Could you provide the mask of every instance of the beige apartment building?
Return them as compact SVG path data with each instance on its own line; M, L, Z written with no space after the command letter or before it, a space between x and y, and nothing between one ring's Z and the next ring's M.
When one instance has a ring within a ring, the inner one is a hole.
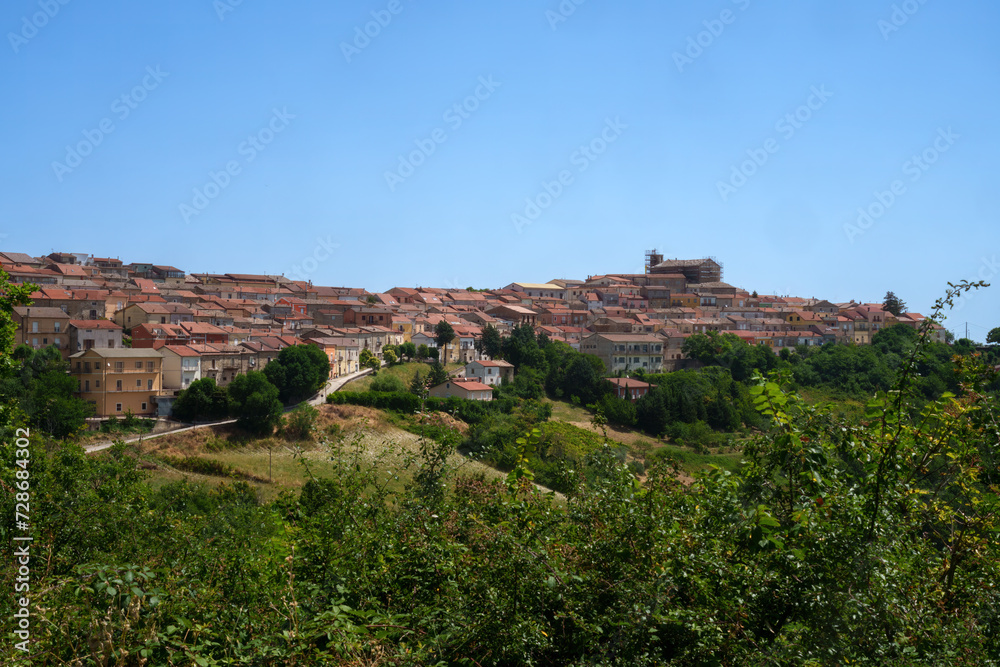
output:
M598 333L584 338L581 342L581 352L598 356L604 363L608 373L641 369L647 372L658 373L663 371L664 343L662 338L649 334L612 334Z
M105 349L93 348L70 355L71 374L79 381L79 397L95 406L95 417L123 416L129 411L138 416L155 416L157 407L156 399L162 392L162 369L163 357L157 349Z
M13 309L12 318L17 327L15 338L15 345L26 344L36 350L51 346L55 346L59 350L64 360L69 357L70 351L69 325L70 321L69 316L59 308L49 307L20 306Z

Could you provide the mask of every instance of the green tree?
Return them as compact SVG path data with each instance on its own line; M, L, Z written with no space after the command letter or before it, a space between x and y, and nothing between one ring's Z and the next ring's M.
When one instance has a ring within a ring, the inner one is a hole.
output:
M447 347L456 337L454 329L446 320L440 320L435 327L435 341L441 353L444 357L443 361L447 363Z
M1000 327L996 327L989 331L986 338L986 342L993 345L997 345L1000 344Z
M491 324L488 324L483 328L481 336L475 341L476 349L482 354L494 360L501 359L503 342L499 330Z
M399 353L401 358L405 357L408 361L412 361L417 355L417 349L414 343L410 342L406 342L399 346Z
M382 348L382 356L387 365L393 366L399 361L399 357L397 351L398 348L394 345L388 344Z
M428 386L433 387L444 383L449 380L449 376L444 367L439 361L435 361L432 365L428 377Z
M428 345L424 344L420 344L417 350L416 355L418 359L426 359L430 357L430 349Z
M251 371L245 374L238 375L228 387L228 392L232 402L233 415L237 417L239 426L257 435L268 436L272 434L275 428L281 424L283 409L279 396L279 390L271 383L263 372Z
M893 291L888 291L885 296L882 304L883 310L897 316L904 312L906 308L906 303L896 296Z
M269 382L279 389L279 399L286 404L297 403L316 393L327 382L330 372L329 358L316 345L293 345L280 350L278 357L270 362L263 371Z
M19 367L12 365L5 372L0 370L0 396L18 406L27 417L29 425L44 431L56 438L65 438L82 431L88 417L93 416L93 407L75 395L79 388L78 380L69 375L69 363L63 360L60 351L54 347L47 347L36 351L25 345L21 345L14 351L11 361L20 363Z
M9 282L9 275L0 268L0 354L5 355L9 354L13 347L17 325L13 321L12 314L15 307L31 304L30 295L39 288L35 285L31 284L14 285Z
M232 412L227 388L218 386L213 378L205 378L192 382L188 389L182 391L173 404L172 415L177 419L185 422L222 420Z
M543 376L547 373L547 361L544 353L540 348L532 326L526 323L514 327L510 335L503 339L503 349L502 358L514 365L519 373L524 366L535 368L542 372Z
M367 348L361 350L359 361L361 368L372 368L373 373L377 374L381 367L381 363L377 356Z
M425 379L421 374L419 370L415 370L410 382L408 390L411 393L418 396L423 396L426 389Z

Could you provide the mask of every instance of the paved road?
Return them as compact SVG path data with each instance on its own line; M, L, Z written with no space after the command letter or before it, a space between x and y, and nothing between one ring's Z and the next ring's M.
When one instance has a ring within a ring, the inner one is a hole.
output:
M365 370L329 380L316 396L306 401L309 405L318 406L324 404L328 394L340 390L344 385L353 380L370 374L372 369ZM124 443L133 443L157 438L167 435L181 433L192 430L236 423L235 419L188 426L182 426L174 429L153 434L145 434L124 439ZM105 450L113 446L114 441L106 441L92 444L85 446L85 451L89 453ZM295 408L295 405L284 410L287 412Z

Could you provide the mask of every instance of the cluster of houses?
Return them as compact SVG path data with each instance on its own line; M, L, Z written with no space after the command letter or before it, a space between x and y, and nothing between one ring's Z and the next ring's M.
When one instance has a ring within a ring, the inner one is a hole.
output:
M878 330L899 323L918 328L925 318L913 312L894 316L875 303L834 303L820 299L758 295L722 282L722 268L714 259L670 260L651 251L645 273L596 275L583 280L554 279L545 283L514 282L501 289L480 291L398 287L381 294L360 288L319 286L278 276L243 274L190 274L171 266L136 263L76 253L56 253L36 258L23 253L0 252L0 266L14 283L34 283L33 305L14 308L18 342L38 349L55 345L78 378L81 397L94 405L98 416L167 414L174 397L196 380L211 377L224 386L240 373L264 368L285 346L315 344L330 358L332 379L359 371L360 352L366 348L381 359L384 346L410 342L436 349L435 328L441 320L451 324L456 338L438 353L442 362L465 365L465 375L431 389L431 394L489 400L493 386L512 375L510 364L486 360L474 345L488 324L504 333L525 324L576 349L600 357L612 377L628 371L663 372L684 368L683 342L694 333L730 332L752 345L765 345L774 350L830 342L865 345ZM626 383L618 388L622 395L634 399L638 393ZM944 330L936 325L935 336L944 341Z

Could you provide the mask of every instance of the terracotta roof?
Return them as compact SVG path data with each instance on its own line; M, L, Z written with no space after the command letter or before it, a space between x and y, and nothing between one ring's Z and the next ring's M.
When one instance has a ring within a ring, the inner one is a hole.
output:
M649 388L655 386L648 383L638 380L630 378L607 378L609 382L616 386L627 389L634 389Z

